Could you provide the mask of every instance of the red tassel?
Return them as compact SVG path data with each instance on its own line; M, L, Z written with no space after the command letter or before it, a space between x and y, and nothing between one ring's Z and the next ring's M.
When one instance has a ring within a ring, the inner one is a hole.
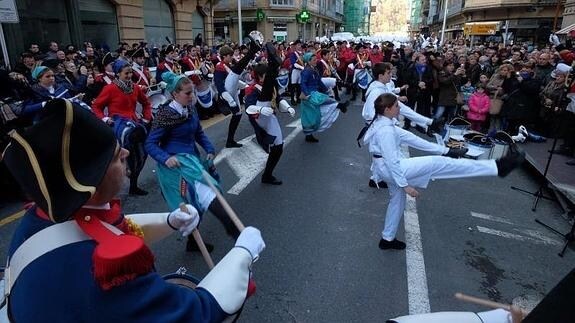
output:
M77 214L75 218L81 229L98 243L93 254L93 266L95 280L102 289L107 290L125 283L130 280L153 271L154 258L152 253L141 238L136 236L123 234L117 235L108 229L97 217L88 215L88 211L81 214Z
M141 238L129 235L121 235L116 238L99 244L96 248L93 255L93 266L95 280L102 289L108 290L114 287L119 286L142 275L149 273L153 270L154 257L150 249L146 246Z
M247 292L247 298L251 297L256 291L256 284L254 279L252 278L249 279L249 280Z

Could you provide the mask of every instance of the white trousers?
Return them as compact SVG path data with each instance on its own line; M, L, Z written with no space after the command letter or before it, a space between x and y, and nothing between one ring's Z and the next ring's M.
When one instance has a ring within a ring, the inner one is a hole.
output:
M420 187L425 188L431 179L448 179L469 177L490 176L496 176L498 172L495 160L485 160L455 159L447 157L437 156L426 156L405 159L401 160L400 164L409 185L415 187ZM382 232L382 238L389 241L394 240L397 232L398 226L405 209L406 199L406 194L403 188L396 185L389 172L385 168L382 158L374 158L374 170L379 170L378 175L374 174L377 180L383 179L387 182L390 196L390 201L386 213L383 231Z
M232 96L237 105L239 111L238 111L233 114L237 115L241 115L242 114L241 103L239 97L239 91L238 84L240 80L240 75L237 74L231 71L230 71L226 77L225 82L225 88L228 93Z

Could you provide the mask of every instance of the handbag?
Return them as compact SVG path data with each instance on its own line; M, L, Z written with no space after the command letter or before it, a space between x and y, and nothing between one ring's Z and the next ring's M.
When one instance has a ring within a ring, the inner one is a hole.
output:
M464 97L462 92L458 90L455 84L455 83L452 82L453 85L455 89L457 94L456 97L456 102L458 106L464 105L465 101L464 102Z
M492 99L490 99L490 103L489 114L492 115L499 115L501 111L503 104L503 100L498 98L497 99L498 92L499 91L497 91Z

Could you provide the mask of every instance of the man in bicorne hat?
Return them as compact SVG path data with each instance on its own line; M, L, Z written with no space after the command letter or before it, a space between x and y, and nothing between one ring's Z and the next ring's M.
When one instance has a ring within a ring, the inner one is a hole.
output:
M5 277L8 299L8 316L13 322L220 322L230 315L238 312L247 297L251 265L265 246L259 231L252 227L246 228L240 235L234 247L199 284L197 289L187 289L165 282L154 269L154 258L147 244L160 239L178 229L186 237L196 228L199 219L197 211L189 204L186 212L176 210L170 213L154 213L123 216L119 202L113 199L120 189L125 175L125 159L129 153L119 145L113 131L90 112L73 106L65 100L56 99L48 103L42 111L38 122L25 130L11 132L11 141L3 153L3 160L23 189L35 203L26 213L13 235Z
M151 75L148 69L145 65L146 58L145 52L143 48L138 48L133 51L131 55L132 61L132 68L133 72L132 79L133 83L143 88L144 88L145 93L150 86L155 84L155 79Z
M158 65L156 73L156 82L158 83L162 81L162 74L167 71L177 74L181 74L181 67L178 62L180 58L178 51L174 45L170 44L165 48L164 53L165 57L163 62Z

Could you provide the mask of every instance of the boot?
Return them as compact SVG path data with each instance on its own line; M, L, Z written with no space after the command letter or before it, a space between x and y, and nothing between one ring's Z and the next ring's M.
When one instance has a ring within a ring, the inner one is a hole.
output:
M261 182L265 184L277 185L281 185L282 181L276 178L272 175L275 168L280 159L283 152L283 144L279 144L281 145L271 146L270 150L264 171L262 175Z
M300 84L295 84L296 94L296 100L297 104L301 103L301 99L300 98L302 93L301 86Z
M200 249L194 238L190 235L187 240L186 246L186 250L187 252L191 252L200 251ZM204 243L208 252L210 253L213 251L214 247L213 245L208 243Z
M234 138L241 119L241 115L233 115L231 119L229 124L228 135L226 144L226 148L239 148L243 146L243 145L236 142L235 142Z
M346 102L342 102L337 105L337 109L339 109L342 113L346 113L348 109L349 103L349 101L344 101Z
M509 152L503 157L495 161L497 165L498 171L498 176L503 177L507 176L512 170L521 165L525 158L525 153L518 148L514 143L510 147Z
M142 189L137 186L137 182L138 178L133 176L131 177L130 178L130 186L129 193L130 195L143 196L148 195L148 192Z
M209 206L208 209L217 219L221 222L225 229L227 234L235 240L236 240L240 233L240 232L233 222L231 220L223 206L216 197Z
M307 134L309 135L306 135L305 140L307 142L316 143L320 141L311 134Z
M296 98L295 100L296 94L295 85L293 84L289 84L288 86L291 98L290 105L292 106L296 106L297 104Z
M261 50L261 45L254 39L250 36L247 37L250 39L249 48L249 54L255 55L257 53Z

